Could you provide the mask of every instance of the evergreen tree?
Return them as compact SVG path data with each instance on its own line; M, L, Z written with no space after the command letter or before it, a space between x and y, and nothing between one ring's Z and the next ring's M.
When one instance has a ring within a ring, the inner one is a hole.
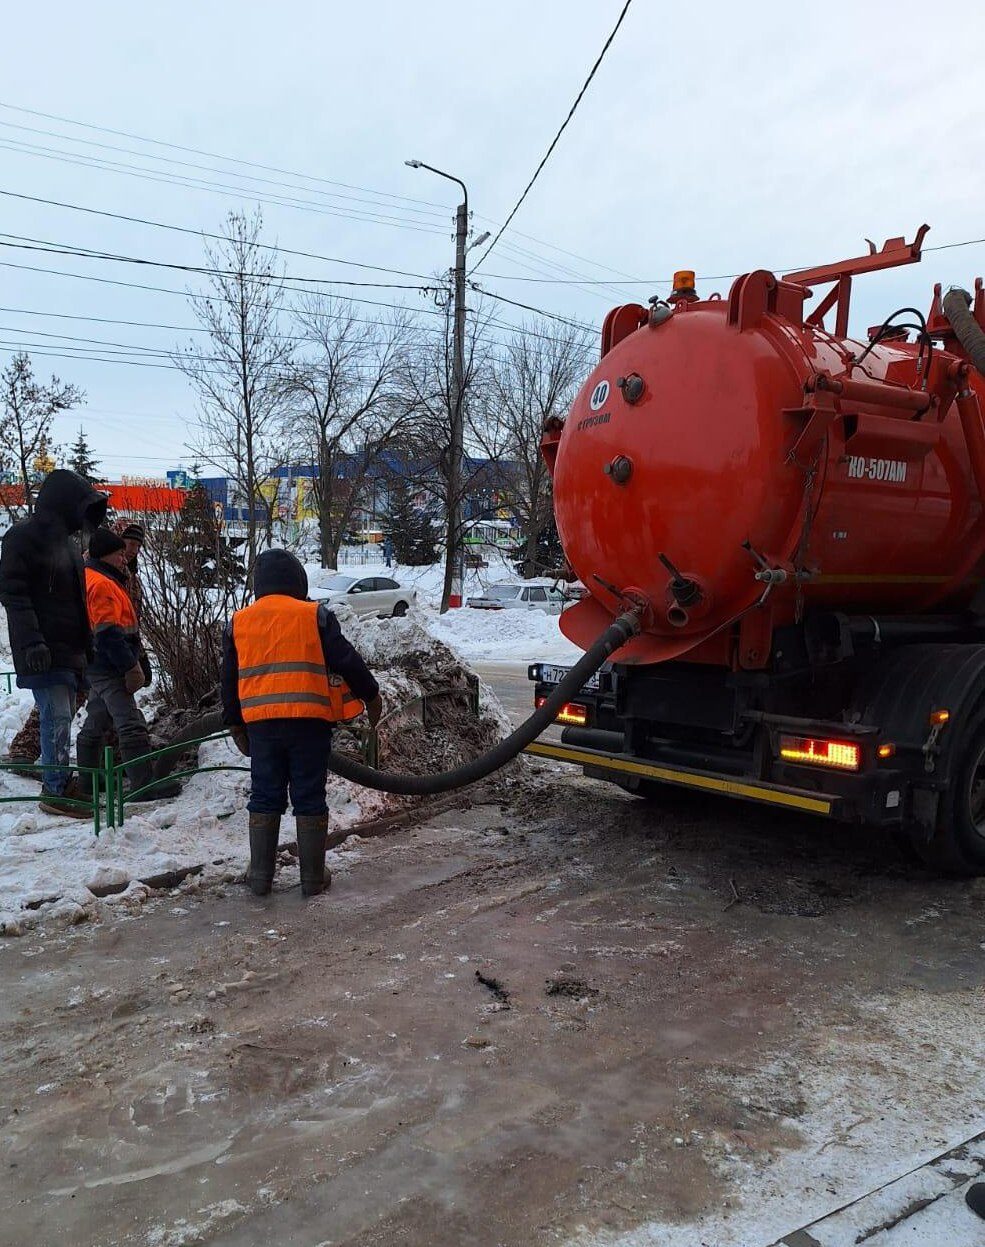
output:
M215 587L227 590L244 582L245 568L242 559L232 548L223 531L212 501L201 484L195 484L188 492L182 505L180 516L171 544L171 560L178 569L179 578L187 585L197 587Z
M565 559L553 514L546 523L538 532L535 557L536 562L533 568L528 567L527 561L522 558L513 565L520 576L543 576L563 566ZM520 546L514 553L522 555L525 550Z
M99 463L93 456L91 447L83 429L80 426L77 441L69 448L67 466L91 484L99 483Z
M421 566L433 564L437 559L435 528L430 519L423 510L414 504L410 488L406 481L398 481L390 489L388 517L386 532L393 544L394 557L397 563L407 566Z

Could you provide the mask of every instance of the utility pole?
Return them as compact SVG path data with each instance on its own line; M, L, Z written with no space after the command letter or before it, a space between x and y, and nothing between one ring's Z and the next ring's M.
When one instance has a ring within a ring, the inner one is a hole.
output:
M446 472L447 496L446 557L440 612L463 605L464 557L462 516L463 504L464 411L466 386L465 371L466 262L468 223L468 189L462 180L418 160L409 160L404 163L413 168L423 168L460 186L464 197L456 213L456 250L455 265L451 272L453 280L453 340L452 379L449 397L450 434ZM477 245L489 237L487 231L472 245Z
M445 582L441 609L462 607L463 603L464 557L462 520L463 500L462 496L464 424L465 370L464 366L466 241L468 226L468 206L467 193L463 184L464 198L456 211L456 255L454 271L454 303L452 404L449 451L448 480L448 551L455 551L446 561Z

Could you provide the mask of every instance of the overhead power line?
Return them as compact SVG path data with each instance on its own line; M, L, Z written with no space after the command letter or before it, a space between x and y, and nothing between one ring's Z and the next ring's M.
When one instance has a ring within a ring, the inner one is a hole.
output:
M162 157L137 149L80 138L48 130L0 120L0 126L5 128L142 158L153 160L228 177L231 171L169 157ZM364 204L377 209L384 209L434 218L444 217L446 212L437 206L423 208L395 206L379 198L369 199L364 197L325 191L312 191L311 186L244 173L234 172L234 176L280 188L321 194L330 202L338 200L344 205L351 203Z
M3 233L0 237L0 246L14 249L160 268L208 276L239 277L238 271L206 265L196 265L129 256L79 246ZM283 278L273 275L246 274L246 279L252 283L276 286L285 289L294 289L289 283L300 283L318 285L338 285L384 289L427 290L434 289L433 285L382 282L289 275ZM9 238L16 241L2 241Z
M10 261L0 261L0 267L35 272L103 284L174 295L188 300L201 301L209 299L209 295L190 291L101 277L93 274L84 274L42 266L21 264ZM331 296L335 301L354 303L431 316L444 316L440 310L425 308L413 308L406 305L331 292ZM301 288L281 284L282 289L300 291ZM43 254L59 254L44 248L37 248ZM86 259L97 259L102 257L80 253Z
M626 0L616 22L569 111L533 174L507 218L491 242L473 267L473 272L480 267L508 227L542 171L578 107L616 35L633 0Z
M428 207L441 208L445 206L433 202L383 191L281 168L145 136L24 107L0 101L0 109L53 121L91 131L129 139L174 151L179 151L242 166L285 175L324 185L359 191L412 204L421 204Z
M545 317L587 332L597 332L596 327L562 316L528 304L516 301L490 291L484 288L474 281L469 281L469 287L489 298Z
M0 195L11 198L110 219L122 221L222 242L229 241L225 235L154 220L31 195L0 188ZM431 280L422 274L364 262L356 261L259 242L253 244L263 250L373 271L395 275L421 278L426 281Z
M207 300L210 295L148 284L101 277L93 274L83 274L43 266L19 264L11 261L0 261L0 266L25 271L29 271L126 288L169 294L193 301ZM376 307L445 319L445 312L437 308L414 308L407 305L342 294L332 291L329 296L336 301ZM515 305L567 324L594 332L594 327L571 321L567 318L484 291L480 292L500 302ZM536 330L517 324L491 322L514 333L549 340L557 340ZM272 281L267 283L288 291L311 292L308 288L293 286L287 283ZM81 251L74 253L86 259L110 259L114 257ZM41 254L61 254L60 251L37 247ZM0 247L20 245L0 241ZM163 262L146 261L150 264L167 267ZM190 269L196 272L209 272L205 269ZM172 266L181 269L191 266Z
M245 177L250 181L261 181L275 187L284 186L324 196L329 199L352 199L356 202L383 209L437 218L435 230L429 232L442 233L438 224L447 210L446 206L435 202L338 181L278 168L180 145L105 127L94 126L89 123L0 102L0 109L61 122L63 124L110 135L132 138L136 141L172 150L209 156L226 164L241 166L248 169L259 169L269 172L280 172L313 184L356 190L377 197L378 202L338 194L334 191L320 191L316 188L306 187L241 173L236 170L215 170L208 167L149 152L142 152L75 136L0 120L0 126L62 139L69 142L137 156L169 164L183 165L203 171L217 172L221 176L236 176ZM607 266L562 248L551 242L514 230L511 234L554 252L591 265L605 272ZM70 160L86 153L66 153L32 144L21 144L20 148L12 145L7 150L18 150L25 154L43 155L48 158ZM228 188L239 194L256 199L258 196L254 187L237 186ZM320 205L307 201L293 199L285 205L316 210ZM141 172L115 162L110 163L116 166L116 171L131 173ZM196 188L221 190L226 188L213 184L205 184ZM144 175L155 181L167 181L166 177L162 179L154 177L145 170ZM495 227L500 223L488 217L481 217ZM105 163L90 167L103 167L110 171L115 171ZM608 269L617 277L626 276L613 269ZM553 262L541 256L542 262L555 266ZM383 200L396 200L397 204L388 204ZM402 206L416 204L424 205L420 207ZM159 174L168 170L157 170ZM280 200L269 200L280 204ZM522 248L514 244L521 253Z
M0 149L86 168L95 168L154 183L227 194L231 192L255 202L276 205L319 215L383 225L390 227L436 235L443 235L446 231L437 224L412 223L403 218L386 215L344 210L327 206L312 200L301 200L291 196L259 194L254 188L209 181L161 170L152 170L89 156L79 153L69 153L36 145L8 141L0 141Z

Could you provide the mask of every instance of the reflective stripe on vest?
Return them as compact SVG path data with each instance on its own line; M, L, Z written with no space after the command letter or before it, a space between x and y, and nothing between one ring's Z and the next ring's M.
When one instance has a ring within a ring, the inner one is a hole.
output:
M93 568L86 567L85 576L87 607L92 631L97 634L109 628L119 628L127 637L135 637L138 633L136 613L131 599L125 588L113 579Z
M318 605L281 595L270 595L235 613L233 620L233 639L239 666L239 696L244 722L249 723L270 719L313 718L329 722L340 722L355 718L364 708L342 679L326 670L317 619Z

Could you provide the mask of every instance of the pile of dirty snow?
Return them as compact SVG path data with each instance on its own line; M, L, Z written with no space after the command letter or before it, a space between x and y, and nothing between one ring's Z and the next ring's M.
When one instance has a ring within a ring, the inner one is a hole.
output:
M88 821L55 818L40 813L33 803L0 805L0 934L17 934L41 920L83 921L107 906L137 910L149 894L141 879L165 883L200 868L199 879L240 878L248 861L246 802L249 788L248 765L226 738L201 745L198 765L238 769L212 771L190 777L179 799L128 808L123 829L104 828L97 840ZM428 633L418 619L359 620L344 608L337 613L344 632L377 676L387 715L426 693L448 688L468 690L473 676L458 654ZM466 696L434 704L429 729L423 730L419 712L390 716L380 732L380 765L384 769L425 773L451 768L485 751L509 730L509 721L489 689L480 685L480 716L476 720L466 708ZM328 788L331 832L350 828L408 805L409 799L363 789L331 775ZM0 728L5 746L26 716L32 703L29 693L0 698ZM7 772L0 772L0 797L37 797L38 785ZM358 835L328 859L333 870L344 870L359 846ZM282 843L294 840L294 821L288 814L281 829ZM353 747L352 733L339 731L336 738L339 748ZM296 866L281 871L282 884L296 881Z

